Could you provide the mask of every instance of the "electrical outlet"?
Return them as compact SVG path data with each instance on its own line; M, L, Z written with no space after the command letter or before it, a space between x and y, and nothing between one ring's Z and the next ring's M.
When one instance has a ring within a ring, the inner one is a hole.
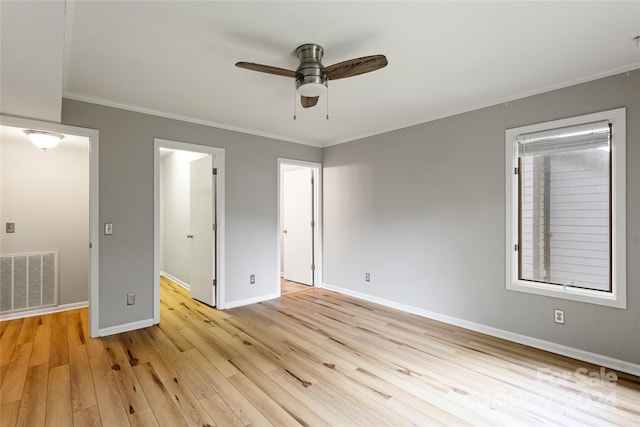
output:
M250 284L255 284L256 278L255 279L255 274L251 274L250 277Z
M111 223L105 223L104 226L104 234L107 235L112 235L113 233L113 224Z
M558 309L554 309L554 322L558 324L563 324L565 323L565 319L564 310Z
M370 273L366 272L368 273L365 273L365 282L370 282L371 276L370 278Z
M128 293L127 296L127 305L134 305L135 303L135 293Z
M15 233L15 223L11 222L7 222L6 225L6 233L10 234L11 233Z

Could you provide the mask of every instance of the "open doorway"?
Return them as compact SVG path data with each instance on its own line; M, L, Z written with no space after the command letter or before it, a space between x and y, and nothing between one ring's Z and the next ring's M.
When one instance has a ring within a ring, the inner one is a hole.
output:
M100 335L98 318L98 131L34 120L0 116L2 175L0 197L2 232L0 240L2 302L2 320L18 317L27 317L88 306L88 336L95 337ZM54 133L62 137L58 146L45 151L32 145L24 130Z
M280 295L308 287L320 286L321 280L321 197L321 165L316 163L285 159L278 159L278 192L279 254L278 263L280 274Z
M160 277L163 276L190 291L192 298L211 306L223 308L224 304L224 149L160 139L154 139L154 191L154 323L160 323Z

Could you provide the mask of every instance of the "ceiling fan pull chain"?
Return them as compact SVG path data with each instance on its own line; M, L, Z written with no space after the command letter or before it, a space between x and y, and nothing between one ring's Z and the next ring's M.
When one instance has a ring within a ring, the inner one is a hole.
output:
M327 84L326 91L326 120L329 120L329 88Z
M296 120L297 116L296 118L296 89L294 85L293 96L293 110L294 108L293 120Z

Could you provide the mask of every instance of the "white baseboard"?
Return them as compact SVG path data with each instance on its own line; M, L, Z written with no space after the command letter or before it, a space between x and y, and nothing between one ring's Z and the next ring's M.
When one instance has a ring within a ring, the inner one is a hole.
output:
M106 336L120 333L127 332L152 326L154 325L152 318L139 321L133 322L125 324L99 329L98 336Z
M11 320L20 318L24 318L44 315L64 311L74 310L76 309L88 307L88 301L84 301L75 303L65 304L30 310L21 311L0 315L0 321Z
M631 374L640 377L640 364L637 364L603 355L586 351L500 329L442 314L381 298L324 283L323 288L395 309L445 323L488 335L569 357Z
M278 298L280 297L280 292L260 296L236 301L228 302L224 305L224 309L229 309L247 305L258 303Z
M163 276L180 286L189 291L190 291L190 284L187 283L163 271L161 271L159 276Z

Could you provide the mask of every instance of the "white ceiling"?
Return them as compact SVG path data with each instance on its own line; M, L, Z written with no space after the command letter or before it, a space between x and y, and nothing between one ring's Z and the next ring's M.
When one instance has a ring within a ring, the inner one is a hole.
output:
M621 2L568 1L374 2L320 2L108 1L67 2L64 41L63 92L65 97L102 103L317 146L325 146L356 139L595 78L640 68L640 51L633 39L640 34L640 0ZM329 120L325 119L327 103L323 98L315 108L302 110L297 99L297 120L293 121L294 79L243 70L233 66L238 61L254 62L295 70L298 64L293 51L298 45L310 42L321 44L325 49L324 66L356 57L385 53L390 65L379 71L329 83ZM4 86L6 65L3 58L2 67Z

